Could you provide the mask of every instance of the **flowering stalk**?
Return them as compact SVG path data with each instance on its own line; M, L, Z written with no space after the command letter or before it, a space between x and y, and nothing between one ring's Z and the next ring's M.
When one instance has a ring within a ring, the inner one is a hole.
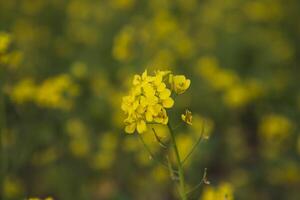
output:
M183 169L183 163L180 158L179 151L176 142L174 131L170 124L169 116L167 111L172 108L174 104L174 100L172 97L172 93L177 95L182 94L189 88L191 81L183 75L174 75L169 71L156 71L154 75L148 75L147 70L141 75L135 75L132 83L132 87L128 95L123 97L121 108L125 112L126 118L124 121L125 125L125 132L131 134L137 132L141 134L147 131L148 127L147 125L154 124L159 124L168 127L170 133L172 145L177 163L178 172L173 170L171 164L168 159L168 165L158 161L160 163L170 170L171 178L174 177L179 179L179 191L181 200L187 200L187 194L185 190L185 181ZM192 115L190 111L186 111L181 117L184 122L192 126ZM154 129L152 129L157 141L163 148L167 148L157 135ZM142 136L139 135L144 146L154 160L154 156L143 140ZM174 172L178 173L178 177L174 176Z
M183 171L183 167L181 161L178 149L175 138L174 132L169 122L167 125L171 136L172 144L174 151L177 163L178 169L180 186L179 191L180 195L182 200L187 200L185 189L185 180Z

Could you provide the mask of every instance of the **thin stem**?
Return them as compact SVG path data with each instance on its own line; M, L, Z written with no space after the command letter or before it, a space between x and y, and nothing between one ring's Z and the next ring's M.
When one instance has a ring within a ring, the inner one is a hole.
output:
M179 180L178 176L178 172L173 170L172 165L168 156L167 155L167 159L169 170L170 176L172 180L177 180L175 181Z
M151 158L152 159L159 163L160 164L164 167L168 169L169 169L169 168L168 164L165 163L157 159L156 158L154 154L153 154L148 146L145 142L143 138L139 133L138 135L144 147L149 154Z
M182 124L181 122L177 124L178 125L174 127L173 130L177 130Z
M201 181L190 190L185 194L189 194L193 192L199 188L203 183L206 184L210 184L210 183L207 179L207 167L206 169L205 167L203 176L201 180Z
M192 154L195 150L201 141L202 141L204 133L204 122L202 128L201 133L198 139L194 145L191 150L183 160L182 162L183 166L187 160Z
M182 200L187 200L187 198L185 190L185 181L184 177L183 168L180 157L178 149L175 138L174 132L170 124L170 123L167 124L168 126L171 137L172 142L175 155L178 167L179 179L179 192Z
M167 149L167 147L161 140L157 134L154 128L152 128L152 130L157 141L160 145L162 147L165 149Z

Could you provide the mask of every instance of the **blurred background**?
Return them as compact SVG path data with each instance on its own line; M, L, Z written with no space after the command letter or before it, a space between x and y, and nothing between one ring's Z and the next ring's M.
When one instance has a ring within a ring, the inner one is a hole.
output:
M281 199L298 200L300 196L300 136L299 132L300 106L300 70L299 66L300 50L300 2L296 0L150 0L0 0L0 81L1 92L0 115L1 143L1 199L18 200L30 197L52 197L58 200L159 200L176 199L177 194L166 170L151 159L136 135L125 135L123 128L123 113L120 108L121 99L130 86L133 75L148 69L149 73L158 69L167 69L179 74L184 74L192 80L191 88L176 100L172 121L180 121L180 114L188 107L193 113L193 127L182 126L178 129L177 138L182 156L187 154L204 126L208 139L203 141L185 165L186 174L189 188L198 183L202 177L204 168L208 169L209 186L205 185L190 195L190 199L218 200L215 193L227 193L228 199L259 200L274 200ZM152 133L145 133L143 137L156 156L163 159L166 152L157 143ZM166 142L169 138L163 127L157 127L157 132Z

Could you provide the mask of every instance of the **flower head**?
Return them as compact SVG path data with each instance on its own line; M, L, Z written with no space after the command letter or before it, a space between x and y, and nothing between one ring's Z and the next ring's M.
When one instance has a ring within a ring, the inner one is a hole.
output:
M156 123L165 124L168 122L168 116L166 110L167 108L171 108L174 104L174 101L171 97L171 91L167 87L163 80L163 78L169 73L166 71L160 71L156 72L154 76L148 75L147 71L143 71L142 75L135 75L132 83L133 85L130 92L127 96L123 97L123 100L121 108L125 113L127 117L124 122L125 122L125 132L130 133L134 133L136 129L138 133L144 133L147 129L147 122L152 122Z
M168 75L172 76L170 71L156 71L153 76L148 74L147 69L141 75L135 74L133 80L132 87L128 95L124 97L122 103L121 107L126 115L126 119L124 120L125 126L125 132L129 133L133 133L136 131L139 133L144 133L147 129L147 123L153 123L166 125L169 119L168 118L167 109L172 108L174 104L174 100L171 96L173 91L181 93L189 87L190 81L184 78L183 82L185 86L181 85L179 78L183 76L174 76L175 80L176 90L172 90L173 86L167 83Z
M192 115L191 111L187 110L186 109L185 114L182 114L181 117L184 122L190 125L192 125Z

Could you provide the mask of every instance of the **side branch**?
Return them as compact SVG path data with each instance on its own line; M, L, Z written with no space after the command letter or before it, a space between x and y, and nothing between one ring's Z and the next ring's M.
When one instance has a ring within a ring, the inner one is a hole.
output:
M195 150L199 144L203 139L204 131L204 122L202 128L201 133L198 139L194 145L191 150L186 156L183 160L182 163L183 166L184 164L187 160L192 154Z
M163 143L160 138L157 134L154 128L152 128L152 130L154 134L157 141L160 145L162 147L165 149L167 149L167 148L166 144Z

